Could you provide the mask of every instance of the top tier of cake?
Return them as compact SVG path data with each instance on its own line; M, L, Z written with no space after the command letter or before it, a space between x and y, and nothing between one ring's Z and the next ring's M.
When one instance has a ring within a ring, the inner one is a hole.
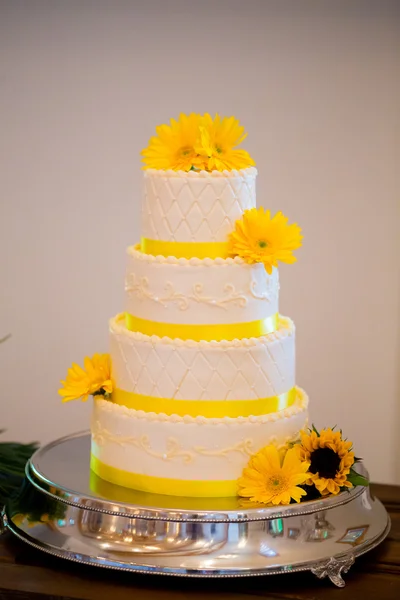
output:
M235 226L235 222L242 217L244 211L256 207L255 180L258 171L253 167L237 171L199 171L162 171L154 169L147 169L144 174L144 192L142 206L142 216L141 231L142 239L152 241L195 243L225 242Z

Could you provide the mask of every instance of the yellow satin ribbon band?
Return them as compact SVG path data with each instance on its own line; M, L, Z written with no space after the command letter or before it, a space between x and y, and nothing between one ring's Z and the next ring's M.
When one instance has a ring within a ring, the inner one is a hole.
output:
M209 258L213 259L218 258L227 258L229 255L229 244L226 242L174 242L157 240L141 237L140 249L144 253L156 256L160 255L166 257L172 256L178 258L184 258L189 259L195 257L200 259Z
M90 470L90 490L99 495L118 502L124 502L129 504L142 505L149 507L160 507L160 495L157 493L149 493L134 489L120 486L107 481L99 476L92 470ZM237 510L237 496L226 497L202 498L197 497L181 496L179 504L181 509L200 511L198 510L205 510L222 511L233 510ZM170 494L162 496L162 503L163 507L176 509L176 498Z
M233 418L263 415L279 411L289 407L295 402L296 396L296 391L294 387L290 391L276 396L253 400L224 400L220 401L184 400L179 400L153 397L129 392L119 389L115 389L112 393L112 402L125 406L131 409L140 410L147 412L163 413L169 416L174 414L181 416L189 415L193 417L202 416L208 418L218 418L229 417Z
M130 472L105 464L91 453L91 461L90 465L92 470L97 476L111 483L124 487L151 493L179 496L212 497L237 496L237 480L231 480L207 481L191 480L186 480L149 476Z
M137 317L125 312L125 323L128 330L142 333L150 336L155 335L161 337L178 338L183 340L206 341L215 341L239 339L263 336L276 330L278 325L278 313L264 319L249 322L228 324L197 325L165 323L152 321Z

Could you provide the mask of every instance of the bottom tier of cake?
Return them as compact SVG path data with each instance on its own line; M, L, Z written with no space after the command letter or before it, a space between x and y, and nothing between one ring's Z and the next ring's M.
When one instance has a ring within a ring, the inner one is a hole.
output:
M292 406L281 411L255 417L215 418L170 416L133 410L103 399L95 399L92 420L91 468L101 478L118 485L147 492L180 496L217 497L235 496L237 492L237 481L250 456L267 444L273 443L279 446L296 437L299 431L307 425L308 396L298 387L296 399Z

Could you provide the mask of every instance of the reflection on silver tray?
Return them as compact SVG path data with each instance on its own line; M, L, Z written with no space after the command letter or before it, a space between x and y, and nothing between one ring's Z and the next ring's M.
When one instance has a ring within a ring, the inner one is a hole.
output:
M5 524L18 537L40 549L61 557L88 564L145 573L206 577L234 577L250 575L262 575L309 570L319 577L327 576L338 586L344 585L341 573L349 569L355 557L378 545L389 532L389 518L382 504L371 496L368 488L357 488L337 496L285 507L242 506L239 498L202 499L173 497L141 493L111 485L95 476L89 469L90 436L85 433L60 439L38 451L27 465L25 484L17 497L7 505L3 517Z

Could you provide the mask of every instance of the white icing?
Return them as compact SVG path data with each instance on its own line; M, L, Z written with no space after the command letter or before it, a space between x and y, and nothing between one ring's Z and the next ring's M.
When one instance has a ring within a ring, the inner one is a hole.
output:
M159 261L131 247L128 251L128 261L125 284L126 298L126 311L134 316L149 320L179 324L224 324L248 322L268 317L278 312L278 303L279 285L278 270L274 269L271 275L267 274L263 265L259 263L250 265L230 259L224 260L197 259L193 262L187 260L171 262L167 260Z
M127 248L128 255L133 255L136 260L141 260L147 263L155 262L163 264L165 263L186 266L199 266L203 267L207 266L212 267L218 265L224 266L236 264L239 265L246 265L247 263L239 256L224 258L218 257L214 259L208 258L202 259L195 257L188 259L182 257L178 258L173 256L153 255L147 254L140 251L140 243Z
M166 281L161 297L150 291L148 278L144 277L137 279L135 273L130 273L126 279L125 291L130 299L136 298L141 301L146 299L159 304L166 309L171 304L175 304L179 310L187 310L192 302L213 306L225 309L231 303L236 306L245 307L247 303L247 299L245 295L237 292L232 284L226 284L223 289L224 296L220 298L216 298L204 295L204 287L202 283L198 283L194 284L192 290L186 294L175 290L173 282Z
M144 196L142 204L142 235L147 238L166 241L193 242L224 242L229 234L234 228L236 220L240 218L245 210L256 207L255 181L258 170L252 167L240 171L184 172L164 171L149 169L144 172Z
M151 446L149 438L143 435L139 437L115 435L102 425L99 420L92 423L92 440L99 446L106 446L109 442L125 447L133 447L138 448L153 457L165 460L181 460L186 463L195 461L197 456L221 456L226 457L233 452L239 452L249 457L254 453L254 449L252 440L242 440L235 445L231 445L225 448L212 449L202 446L195 446L189 449L183 449L179 441L171 437L166 440L166 447L164 452L156 452Z
M236 170L235 169L218 171L219 170L207 171L203 170L197 171L170 170L154 169L153 168L145 169L144 174L145 176L158 177L162 178L166 177L186 179L187 177L195 179L203 178L207 179L214 178L231 178L244 177L250 175L257 176L257 169L254 167L248 167L248 168Z
M130 435L124 436L118 434L114 434L104 427L98 419L92 425L92 439L97 446L106 446L109 442L124 447L134 447L141 450L150 456L165 460L169 460L178 458L183 460L183 462L192 462L194 457L194 452L182 449L178 441L173 438L168 438L166 442L166 447L164 452L158 452L152 449L149 438L145 435L135 437Z
M293 323L290 319L280 317L278 330L264 337L229 341L211 342L197 342L151 336L129 331L125 328L123 316L110 320L110 351L114 381L117 387L126 391L156 397L187 400L250 400L278 395L288 391L295 385L295 331Z
M238 478L251 455L270 442L279 447L296 436L307 423L308 397L297 387L297 397L293 406L278 412L257 416L213 418L172 415L133 410L99 398L95 399L92 420L92 452L99 460L113 467L134 473L166 478L194 480L229 480ZM119 389L153 397L211 402L215 400L254 400L281 394L295 387L295 330L291 319L280 317L277 331L261 337L207 342L152 336L126 330L123 314L110 321L110 351L114 384ZM278 312L279 283L277 269L269 277L262 264L249 265L240 258L192 259L145 255L132 246L128 251L128 264L126 276L126 311L138 318L166 323L202 325L244 323L268 317ZM144 176L144 196L142 204L142 237L167 242L224 242L245 210L256 206L255 183L257 170L251 168L238 171L185 172L146 170Z
M92 452L100 460L108 465L134 473L142 473L151 476L193 480L210 480L237 479L248 461L249 455L269 443L273 443L279 446L296 437L299 431L306 426L308 399L304 392L298 388L298 396L295 405L286 410L259 417L231 419L212 419L158 415L133 410L99 399L94 401L92 426L94 433L92 444Z

